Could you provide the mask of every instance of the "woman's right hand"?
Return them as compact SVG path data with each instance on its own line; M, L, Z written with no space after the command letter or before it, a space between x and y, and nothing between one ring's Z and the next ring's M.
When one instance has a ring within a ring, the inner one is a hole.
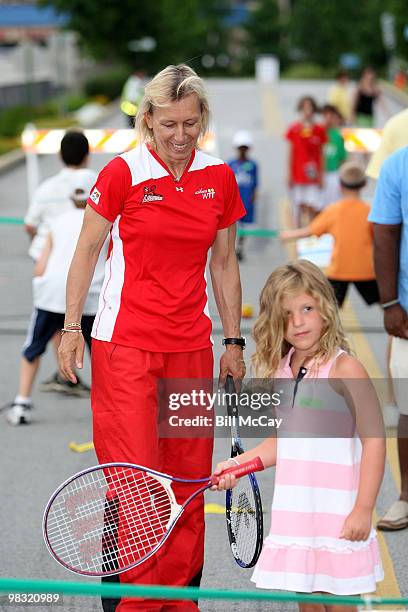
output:
M217 485L212 486L210 490L218 490L220 491L234 488L237 482L236 477L232 474L226 474L225 476L221 477ZM233 460L230 459L225 461L218 463L215 470L214 469L213 475L218 476L225 470L232 467L237 466L237 463Z
M75 369L82 369L83 365L84 349L84 339L82 333L74 332L67 332L62 335L60 344L58 350L58 354L59 366L61 375L76 385L77 381L77 378L75 374Z

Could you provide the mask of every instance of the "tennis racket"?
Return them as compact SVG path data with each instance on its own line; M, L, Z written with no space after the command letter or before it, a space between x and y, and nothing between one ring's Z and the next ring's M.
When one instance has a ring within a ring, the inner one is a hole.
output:
M140 466L127 463L108 463L89 468L74 475L60 485L51 497L45 509L43 521L43 535L50 553L59 563L72 572L89 576L107 576L121 573L139 565L155 554L168 538L176 523L191 501L213 485L219 483L220 475L196 480L175 477ZM178 504L172 489L172 482L199 485L182 505ZM259 457L245 464L227 469L224 473L232 473L239 477L251 472L264 469Z
M257 561L262 548L263 538L263 515L261 498L257 480L251 470L246 476L240 479L235 487L226 491L226 515L227 529L232 553L238 565L244 568L253 567ZM225 387L225 392L230 395L227 399L227 411L231 424L231 459L241 455L244 451L239 433L238 424L239 414L238 410L237 395L232 376L227 376Z

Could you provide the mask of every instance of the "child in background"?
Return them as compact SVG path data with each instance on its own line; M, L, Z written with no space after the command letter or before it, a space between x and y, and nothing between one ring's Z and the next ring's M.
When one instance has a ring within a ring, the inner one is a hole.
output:
M237 150L237 157L227 163L233 171L239 188L240 195L246 210L246 214L239 222L240 227L244 227L254 223L255 217L255 212L256 194L258 183L258 167L256 162L249 158L249 152L253 145L251 134L247 131L241 130L234 135L233 141L233 145ZM238 236L236 255L239 261L244 260L244 246L245 236Z
M337 75L335 84L329 89L328 96L328 103L338 109L347 124L349 123L352 115L352 100L349 88L349 78L348 73L344 70L340 70Z
M7 421L14 426L31 423L32 417L32 403L31 394L42 356L51 338L64 327L67 277L70 265L82 226L87 198L95 181L94 177L85 170L78 170L71 176L71 207L55 218L49 225L49 229L42 252L35 265L33 283L33 294L34 310L20 362L20 372L18 392L7 413ZM104 276L104 269L108 247L107 241L101 250L84 308L84 313L82 317L82 333L89 350L91 346L91 333ZM68 388L75 387L75 383L64 381ZM58 372L56 383L61 379Z
M275 489L272 506L271 527L252 578L259 588L278 589L308 593L328 593L338 595L356 595L375 591L377 582L384 578L375 529L372 525L372 515L383 476L385 460L385 446L378 403L373 387L362 364L351 356L341 322L332 288L319 268L310 262L299 260L277 268L269 277L260 297L260 314L254 328L256 351L253 359L256 375L263 378L285 379L293 385L293 405L284 406L290 416L300 406L299 392L309 379L329 379L333 391L329 397L346 400L355 417L357 432L344 437L286 437L278 430L277 437L267 438L257 446L234 459L240 463L259 456L266 467L276 465ZM299 604L301 612L352 611L357 609L339 605L327 607L315 604ZM235 477L228 475L221 479L218 489L230 488L235 485ZM215 474L219 474L233 463L229 460L217 465ZM366 422L376 422L376 430L367 435Z
M332 235L334 239L334 246L331 261L327 271L328 278L334 290L339 307L343 305L348 289L348 284L352 283L368 305L380 302L374 269L373 254L373 225L367 220L370 208L368 204L360 199L360 192L366 183L364 170L357 162L346 162L340 169L340 182L343 199L328 206L305 228L280 232L280 238L284 241L308 237L313 235L318 236L327 233Z
M339 169L346 159L347 155L344 144L344 140L340 130L343 120L342 116L335 106L327 104L322 108L322 112L328 140L324 146L324 163L325 167L324 180L322 194L321 209L325 208L329 204L337 201L342 197L339 175Z
M293 214L293 222L295 227L300 227L302 215L306 215L310 221L320 208L321 200L321 191L323 176L323 146L327 139L325 130L322 126L315 123L315 114L317 110L317 105L313 97L305 96L299 100L297 108L300 114L300 120L290 125L284 137L290 142L288 172L288 186L290 190Z

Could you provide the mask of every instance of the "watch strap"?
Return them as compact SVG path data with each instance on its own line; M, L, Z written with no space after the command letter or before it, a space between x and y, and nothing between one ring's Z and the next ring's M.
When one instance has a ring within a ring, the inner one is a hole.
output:
M241 347L243 349L245 349L246 345L246 341L244 337L239 337L241 338L224 338L222 342L223 345L237 345Z

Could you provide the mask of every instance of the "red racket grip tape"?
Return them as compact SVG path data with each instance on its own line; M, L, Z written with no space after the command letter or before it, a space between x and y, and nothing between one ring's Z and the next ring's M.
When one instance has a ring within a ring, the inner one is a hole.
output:
M260 457L256 457L251 460L224 470L220 475L212 475L211 480L212 484L217 485L221 477L227 474L233 474L238 478L246 475L250 473L264 470L264 466Z

